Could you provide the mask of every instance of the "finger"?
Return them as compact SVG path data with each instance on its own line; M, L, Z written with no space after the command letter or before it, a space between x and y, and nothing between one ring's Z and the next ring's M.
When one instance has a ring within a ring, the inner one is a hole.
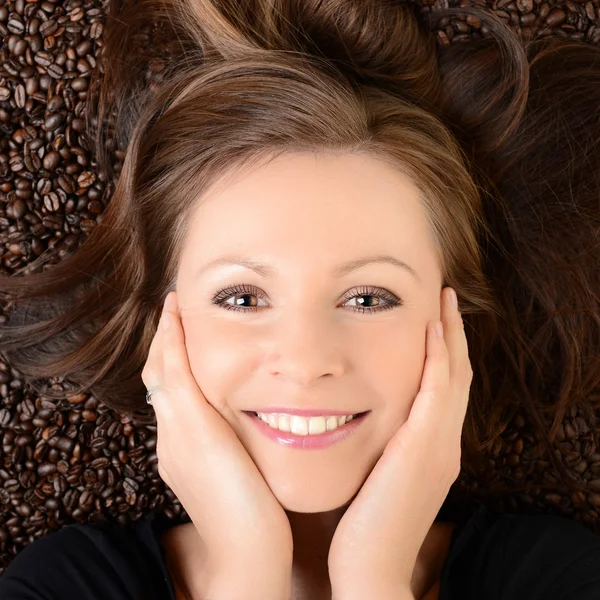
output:
M444 412L442 405L446 399L449 386L449 372L448 351L443 338L437 333L435 325L438 321L430 321L427 326L426 357L420 390L411 409L408 420L414 425L427 431L431 430L433 424Z
M449 364L450 380L460 382L464 385L469 378L469 373L471 369L468 353L468 349L463 320L458 308L453 305L451 301L451 288L445 288L442 293L441 308L441 318L444 325L444 336L449 355Z
M163 378L162 374L163 370L161 345L163 334L163 330L159 321L156 331L151 343L146 361L141 376L145 386L149 391L154 387L159 386Z
M469 399L469 393L473 374L468 352L468 346L462 317L458 308L454 306L450 300L452 290L444 289L442 304L442 315L445 325L444 331L449 357L450 387L452 391L444 407L449 421L455 423L462 430Z
M180 414L184 414L189 408L194 411L203 410L208 403L202 402L203 397L191 372L185 341L185 337L178 311L177 294L171 291L167 296L162 317L163 337L162 341L164 386L177 398L174 404Z
M163 314L161 320L164 338L163 343L163 364L165 380L170 385L189 384L189 376L191 372L185 344L183 331L178 313L178 308L176 294L175 292L170 292L165 299L165 304Z

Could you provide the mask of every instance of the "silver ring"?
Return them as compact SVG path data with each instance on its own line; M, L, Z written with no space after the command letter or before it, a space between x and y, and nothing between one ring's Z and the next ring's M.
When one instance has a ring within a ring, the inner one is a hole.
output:
M160 389L156 386L146 392L146 402L148 405L152 405L151 396L154 393Z

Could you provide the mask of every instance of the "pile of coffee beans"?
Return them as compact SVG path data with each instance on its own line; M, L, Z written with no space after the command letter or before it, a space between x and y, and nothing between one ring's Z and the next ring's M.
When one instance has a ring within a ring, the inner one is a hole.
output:
M10 275L48 253L58 262L90 233L110 199L112 191L108 176L96 168L86 136L85 121L89 83L102 47L106 5L101 0L0 0L0 274ZM0 360L0 574L16 554L39 537L74 522L113 522L126 526L156 508L174 520L188 520L185 510L157 474L156 427L138 425L100 404L93 396L83 394L58 401L31 393L16 371ZM490 453L487 481L460 480L457 485L475 494L485 488L487 502L509 512L554 512L582 521L600 533L600 454L595 416L572 410L562 423L556 452L576 481L586 481L586 492L565 493L553 468L532 449L536 442L523 415L516 415ZM526 37L552 33L600 44L600 12L597 0L558 3L535 0L495 0L486 4ZM486 36L487 30L475 19L458 17L441 21L438 32L440 43L448 44L465 38ZM528 479L540 483L528 493L494 499L494 483ZM161 43L159 27L139 32L140 48ZM118 173L125 154L112 144L112 164ZM426 12L448 6L447 0L421 3ZM148 60L148 82L160 73L160 64ZM61 390L59 379L48 378L48 387ZM8 320L0 311L0 326Z

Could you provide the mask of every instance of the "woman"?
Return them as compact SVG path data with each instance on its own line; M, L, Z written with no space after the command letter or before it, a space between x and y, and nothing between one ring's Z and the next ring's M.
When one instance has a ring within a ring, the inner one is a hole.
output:
M108 170L102 131L103 119L116 107L118 136L128 151L111 201L89 241L55 269L7 281L6 289L21 301L2 340L10 363L33 379L60 363L35 364L22 339L41 344L65 330L60 358L72 380L121 412L139 411L144 385L158 424L158 471L183 504L192 522L169 529L155 513L132 531L73 525L35 542L15 559L0 583L0 593L15 599L54 597L143 598L337 599L596 598L600 590L600 539L575 521L550 516L497 518L482 509L461 523L439 520L439 513L464 459L475 465L500 413L488 377L509 311L486 269L493 258L501 265L510 249L502 221L511 213L497 188L514 162L513 145L522 132L527 98L528 57L507 29L485 11L471 9L509 50L514 70L470 80L477 94L461 104L458 72L470 60L465 49L442 55L410 6L388 2L181 2L145 4L113 7L95 151ZM167 64L163 83L141 92L130 27L151 15L169 22L180 46ZM54 293L60 272L61 301L51 305L35 300ZM554 52L542 46L532 50L531 64ZM45 328L26 321L47 309ZM572 59L591 61L592 48Z

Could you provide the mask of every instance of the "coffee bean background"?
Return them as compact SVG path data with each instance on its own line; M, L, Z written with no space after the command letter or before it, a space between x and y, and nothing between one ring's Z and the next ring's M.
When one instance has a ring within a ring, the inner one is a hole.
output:
M106 4L99 0L0 0L0 274L8 276L44 254L51 265L76 248L96 225L112 195L111 177L97 169L89 150L84 115L93 98L88 86L103 44ZM61 402L33 394L14 369L0 360L0 574L19 551L39 537L71 523L108 522L126 526L156 508L178 523L190 518L157 472L156 427L138 425L102 405L91 395L68 396ZM565 417L554 450L574 482L585 483L584 490L568 492L551 465L532 449L538 444L526 420L520 413L509 423L488 456L489 470L475 481L461 475L451 493L470 495L503 512L555 514L575 519L600 534L600 426L596 415L573 408ZM484 0L475 3L490 8L525 38L550 34L600 44L600 1ZM458 16L440 21L437 40L442 45L488 34L476 18ZM140 51L148 51L147 81L150 88L160 82L161 62L151 57L150 49L163 42L159 25L138 32ZM438 0L421 2L423 12L470 3ZM109 139L113 171L118 174L125 154ZM497 494L497 490L526 482L533 486L527 493ZM48 378L48 387L63 390L60 377ZM0 311L0 326L8 320Z

